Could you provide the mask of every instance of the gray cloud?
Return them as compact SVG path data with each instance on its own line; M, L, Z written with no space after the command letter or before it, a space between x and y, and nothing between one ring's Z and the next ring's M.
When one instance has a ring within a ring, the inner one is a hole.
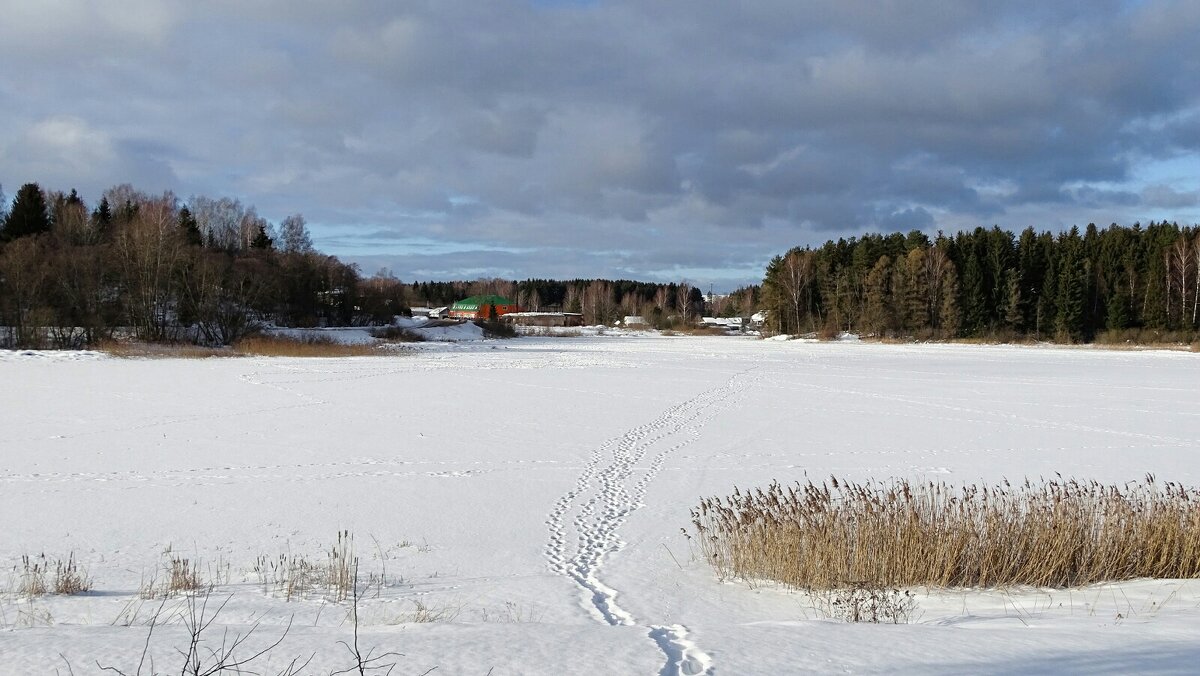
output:
M869 230L945 229L995 223L1010 227L1200 217L1195 176L1200 164L1200 6L1190 1L881 3L864 0L766 0L754 3L696 3L690 0L496 3L430 0L403 3L291 1L73 0L0 4L0 179L10 186L33 179L55 188L79 187L92 200L108 185L128 181L148 190L238 197L273 219L303 211L321 247L356 258L366 247L402 277L497 269L519 276L659 276L683 270L727 270L750 281L770 256L791 246ZM442 241L453 253L411 251L404 242ZM1191 168L1167 180L1154 172L1163 161Z

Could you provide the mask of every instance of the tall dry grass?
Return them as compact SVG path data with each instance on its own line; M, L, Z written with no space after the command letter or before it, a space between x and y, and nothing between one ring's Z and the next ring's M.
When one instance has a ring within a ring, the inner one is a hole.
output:
M233 344L232 348L235 353L257 356L306 357L343 357L380 355L381 351L371 344L342 344L330 337L317 334L304 334L296 337L274 336L263 334L245 338Z
M289 336L261 334L244 338L227 347L208 347L186 344L167 344L121 341L113 341L98 345L97 349L116 357L129 358L195 358L261 356L274 357L302 357L325 358L395 355L395 350L386 351L380 349L374 344L343 344L328 336L311 333Z
M723 498L706 498L691 515L700 550L723 578L773 580L801 589L837 589L857 585L878 586L991 587L1013 585L1065 587L1136 578L1200 578L1200 491L1173 483L1159 484L1149 474L1144 480L1120 486L1060 479L1047 482L956 487L943 483L849 483L832 478L829 483L779 484Z

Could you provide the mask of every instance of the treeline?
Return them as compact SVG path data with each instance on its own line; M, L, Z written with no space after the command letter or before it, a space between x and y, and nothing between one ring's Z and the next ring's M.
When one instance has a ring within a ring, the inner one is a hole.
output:
M315 251L303 216L289 216L277 227L237 200L194 197L184 202L171 193L150 196L124 184L106 191L97 204L89 207L76 193L46 192L36 182L21 186L6 214L0 196L0 347L80 347L108 339L121 327L142 340L229 344L263 321L287 326L354 325L390 322L394 315L408 312L404 284L385 275L364 279L356 267Z
M1149 225L1074 228L1057 234L1026 229L1018 235L996 227L930 238L919 232L834 240L818 248L796 248L770 261L761 291L771 330L786 334L853 332L869 335L948 339L973 337L1053 339L1064 342L1092 341L1099 337L1192 341L1200 325L1200 230L1152 221Z
M471 295L497 294L514 300L522 309L530 311L554 311L581 313L587 324L609 324L628 316L641 316L658 329L692 323L703 314L715 313L721 316L748 316L755 312L756 288L749 288L708 302L699 289L686 282L661 284L626 280L580 279L562 281L541 279L530 279L523 281L490 279L471 282L413 282L407 290L414 305L444 306Z

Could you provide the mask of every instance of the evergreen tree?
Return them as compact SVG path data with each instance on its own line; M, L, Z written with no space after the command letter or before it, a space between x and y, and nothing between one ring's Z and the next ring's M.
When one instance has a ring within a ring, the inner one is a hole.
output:
M1128 286L1123 278L1119 278L1112 291L1108 296L1106 311L1106 327L1111 330L1121 330L1130 326L1130 313L1131 299L1128 292Z
M93 226L99 235L104 236L111 232L111 228L113 221L113 216L109 202L107 197L102 197L97 207L92 214Z
M1088 262L1077 250L1068 250L1062 261L1059 271L1059 286L1058 290L1057 315L1055 326L1060 340L1075 342L1084 338L1087 285Z
M185 205L180 211L178 219L181 232L182 232L185 243L191 246L201 246L203 243L203 237L197 221L191 212Z
M4 230L0 234L4 239L11 240L27 236L45 233L50 231L51 223L45 196L39 185L35 183L27 183L21 187L13 201L12 208L5 222Z
M1015 270L1008 270L1006 274L1006 293L1004 322L1013 329L1019 331L1024 327L1024 316L1019 273Z
M266 227L260 224L257 229L257 232L251 241L250 246L252 249L261 250L267 250L272 248L273 241L266 232Z
M965 266L961 282L962 286L962 313L964 320L963 330L970 335L977 335L981 333L987 328L988 320L987 299L984 276L979 260L973 250L969 249L964 252Z
M865 310L863 320L864 328L871 334L882 335L891 330L894 320L894 308L893 295L891 287L892 276L892 265L891 260L886 254L881 256L866 278L865 285Z
M960 306L958 300L960 288L957 274L952 265L944 273L941 286L938 313L938 323L941 336L948 339L956 338L960 335L962 320Z

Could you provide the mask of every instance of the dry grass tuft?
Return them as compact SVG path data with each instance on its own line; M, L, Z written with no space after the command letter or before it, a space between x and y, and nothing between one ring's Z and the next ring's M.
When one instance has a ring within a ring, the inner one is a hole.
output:
M419 600L414 600L414 610L407 619L408 622L417 623L426 623L453 622L461 612L462 608L457 606L450 606L432 607L425 604Z
M304 334L298 337L291 337L260 335L245 338L232 345L233 352L241 355L277 357L316 357L320 358L337 357L376 356L384 353L371 344L342 344L330 337L317 334Z
M86 570L75 561L73 551L65 562L60 559L55 561L55 569L53 590L55 594L64 595L71 595L85 593L91 590L92 581Z
M670 335L705 336L724 336L729 335L729 331L723 327L707 326L699 326L685 325L676 327Z
M876 623L905 624L911 621L917 610L916 596L913 592L890 588L873 587L859 584L842 589L827 591L815 594L813 599L818 609L822 611L829 617L852 623Z
M95 349L118 358L175 358L196 359L237 356L231 349L227 348L204 347L190 344L176 343L149 343L137 341L121 341L111 340L96 344Z
M18 572L18 582L15 588L18 594L28 597L36 597L46 594L49 589L46 579L48 568L48 562L44 554L34 557L27 555L22 555L21 562L21 568Z
M953 487L944 483L848 483L831 477L830 483L808 483L787 487L778 484L725 498L706 498L691 515L699 547L721 577L776 581L801 589L890 588L913 586L956 587L992 587L1014 585L1067 587L1138 578L1200 578L1200 492L1174 483L1159 484L1149 475L1142 481L1119 486L1060 479L1035 484Z
M353 534L346 530L338 532L336 541L326 553L326 559L324 563L315 562L301 555L281 555L274 559L264 556L259 557L253 569L264 589L284 597L288 601L304 599L319 591L324 591L326 599L338 603L355 595L358 558L355 552ZM372 575L365 581L368 588L374 586L381 588L385 583L383 576Z
M35 597L50 593L61 595L69 595L85 593L91 590L91 579L86 570L75 561L73 551L66 560L48 558L44 553L34 557L23 555L20 568L15 569L18 580L14 590L19 594L28 597Z
M358 559L354 551L354 539L350 531L345 530L338 533L337 540L328 553L327 584L330 597L336 602L344 600L354 594L356 590Z
M166 571L166 577L163 589L165 595L172 595L200 590L203 586L198 563L185 558L172 557Z
M148 343L132 341L111 341L96 345L97 349L117 358L173 358L196 359L223 357L263 356L272 357L307 357L326 358L395 355L395 351L383 351L373 344L342 344L331 337L314 333L306 333L298 336L283 336L262 334L244 338L227 347L207 347L181 343Z

